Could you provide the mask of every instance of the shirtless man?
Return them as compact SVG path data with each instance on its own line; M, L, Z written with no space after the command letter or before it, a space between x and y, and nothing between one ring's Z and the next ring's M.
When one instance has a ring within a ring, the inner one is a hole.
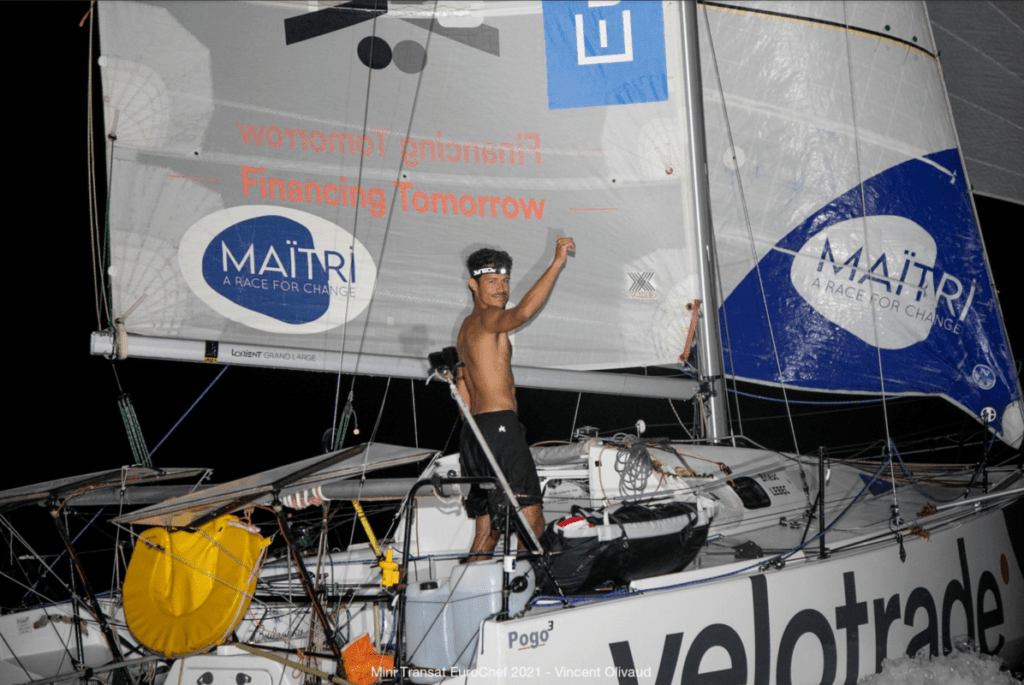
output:
M548 298L569 251L575 251L574 239L558 237L553 262L515 307L506 310L512 261L508 253L485 249L472 253L466 262L471 276L468 283L473 294L474 308L460 328L457 344L460 366L456 384L517 498L528 523L539 539L544 529L539 482L535 465L518 418L514 381L511 369L512 348L507 335L531 319ZM491 552L497 543L507 504L504 493L500 489L484 491L474 484L466 501L467 514L476 521L475 537L470 553ZM460 444L460 462L464 476L492 476L491 469L468 423L463 426ZM486 558L478 555L470 560Z

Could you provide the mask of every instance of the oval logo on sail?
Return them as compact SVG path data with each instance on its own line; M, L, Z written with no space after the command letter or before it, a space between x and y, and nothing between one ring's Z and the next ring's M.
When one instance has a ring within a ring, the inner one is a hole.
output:
M963 291L962 285L952 275L940 274L941 282L936 284L936 243L930 234L917 223L900 216L878 215L838 222L816 233L803 246L793 261L790 274L792 285L815 310L830 321L869 344L885 349L901 349L926 339L937 318L935 291L959 298ZM939 310L939 318L950 314Z
M351 233L324 219L300 210L270 206L247 206L218 211L201 219L186 231L179 246L179 260L182 272L190 287L205 303L227 318L266 332L306 334L323 332L352 320L368 306L376 275L376 267L368 251Z

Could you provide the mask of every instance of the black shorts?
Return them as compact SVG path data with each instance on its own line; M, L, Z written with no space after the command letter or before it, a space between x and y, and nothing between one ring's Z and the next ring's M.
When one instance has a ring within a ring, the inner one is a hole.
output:
M507 410L476 415L474 418L511 488L522 507L541 503L542 499L536 467L516 412ZM484 490L474 484L470 489L465 505L468 516L474 519L484 514L491 515L492 527L502 527L507 500L504 493L499 487L493 490ZM460 441L460 463L463 476L475 477L494 476L492 469L468 422L463 423Z

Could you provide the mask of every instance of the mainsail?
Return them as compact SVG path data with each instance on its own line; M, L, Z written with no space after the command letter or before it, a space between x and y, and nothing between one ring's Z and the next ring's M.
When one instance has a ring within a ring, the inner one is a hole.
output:
M419 375L427 352L450 343L470 304L463 259L478 246L498 246L514 254L513 302L549 263L555 235L572 235L580 248L541 315L513 336L518 365L555 370L592 370L675 363L684 346L691 302L699 297L677 3L554 2L452 3L170 3L107 3L101 11L105 123L109 137L112 318L120 320L122 353L154 348L156 355L297 368ZM726 369L741 379L831 391L940 394L991 423L992 430L1016 444L1023 432L1017 380L990 279L923 6L904 3L792 3L701 4L702 55L709 178L721 278ZM110 352L101 335L94 349ZM559 387L590 389L568 380Z
M517 365L561 369L599 369L672 363L682 351L690 318L686 305L697 297L685 136L685 114L679 97L678 8L655 3L623 8L586 8L577 27L572 7L558 3L377 3L349 3L323 8L303 3L170 3L104 5L101 15L106 126L110 135L112 264L110 274L115 314L130 335L198 342L197 357L336 371L324 353L361 354L395 370L450 342L471 305L464 259L479 246L496 246L514 255L513 302L552 260L555 235L574 235L580 248L541 316L514 335ZM576 65L578 50L602 75L584 82L580 75L595 71Z

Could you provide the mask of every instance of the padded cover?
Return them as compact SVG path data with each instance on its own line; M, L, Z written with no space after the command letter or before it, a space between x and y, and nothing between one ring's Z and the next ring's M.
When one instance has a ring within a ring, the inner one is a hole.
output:
M608 583L621 588L632 581L681 571L692 561L706 541L709 525L696 525L696 507L688 502L671 502L657 505L631 503L608 508L608 523L604 524L604 511L573 507L573 513L585 518L590 525L561 527L553 521L540 538L541 545L547 553L548 569L562 591L567 594L591 592ZM538 586L542 594L557 594L549 574L539 573Z
M134 551L123 588L124 612L130 632L145 646L170 658L201 652L224 641L237 625L248 607L256 582L264 551L270 541L234 516L223 516L203 526L197 532L173 531L155 527L142 533Z

